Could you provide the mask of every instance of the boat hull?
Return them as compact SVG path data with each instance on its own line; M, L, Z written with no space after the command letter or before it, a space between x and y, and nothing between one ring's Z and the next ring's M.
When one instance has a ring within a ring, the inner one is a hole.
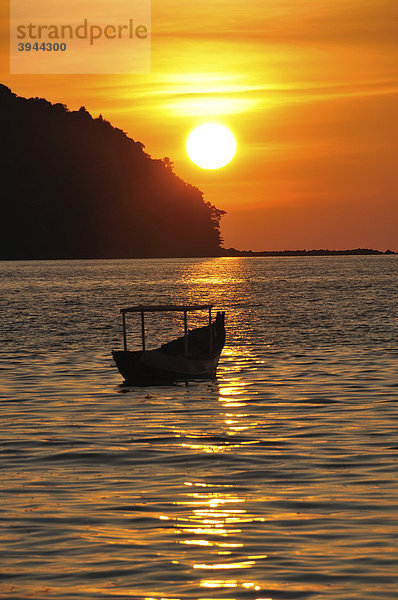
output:
M124 378L126 384L171 383L175 381L186 381L194 379L210 379L215 377L217 367L220 355L219 352L210 357L204 358L195 358L188 356L174 355L170 355L158 350L152 350L150 351L113 351L112 354L119 371Z

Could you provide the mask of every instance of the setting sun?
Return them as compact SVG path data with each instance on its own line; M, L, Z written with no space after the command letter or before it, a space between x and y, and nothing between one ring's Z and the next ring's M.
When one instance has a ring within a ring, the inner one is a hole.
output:
M186 148L189 158L198 166L205 169L218 169L225 166L231 161L235 154L237 145L233 133L226 127L216 123L208 123L196 127L190 134L187 139Z

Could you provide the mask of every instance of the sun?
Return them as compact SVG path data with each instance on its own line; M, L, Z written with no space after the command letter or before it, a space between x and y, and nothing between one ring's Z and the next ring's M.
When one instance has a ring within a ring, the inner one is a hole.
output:
M237 145L234 136L230 130L223 125L216 123L206 123L197 127L189 134L186 144L186 150L189 157L193 163L204 169L218 169L225 166L231 161L235 154Z

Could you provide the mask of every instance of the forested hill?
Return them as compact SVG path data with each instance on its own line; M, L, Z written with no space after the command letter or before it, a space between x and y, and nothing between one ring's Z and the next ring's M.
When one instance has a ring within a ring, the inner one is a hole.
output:
M43 99L18 97L5 86L0 85L1 159L0 163L1 187L0 259L91 258L202 256L219 254L220 244L219 222L223 212L204 200L202 192L175 175L168 160L153 160L144 150L143 144L133 140L101 117L93 118L84 107L77 111L69 111L64 104L52 104Z

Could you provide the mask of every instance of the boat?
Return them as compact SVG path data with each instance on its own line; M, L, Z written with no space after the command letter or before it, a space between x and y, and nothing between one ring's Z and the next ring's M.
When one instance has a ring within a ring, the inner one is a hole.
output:
M118 369L124 380L124 385L144 385L163 384L200 379L211 379L215 377L219 360L225 341L225 312L217 312L216 318L212 322L212 304L199 304L195 305L143 305L121 308L123 335L123 350L113 350L112 354ZM145 325L145 314L157 312L182 312L184 316L184 335L152 350L147 350L146 346ZM127 349L126 315L130 313L139 313L141 317L141 327L142 349L132 351ZM188 330L188 312L208 310L208 324L202 327Z

